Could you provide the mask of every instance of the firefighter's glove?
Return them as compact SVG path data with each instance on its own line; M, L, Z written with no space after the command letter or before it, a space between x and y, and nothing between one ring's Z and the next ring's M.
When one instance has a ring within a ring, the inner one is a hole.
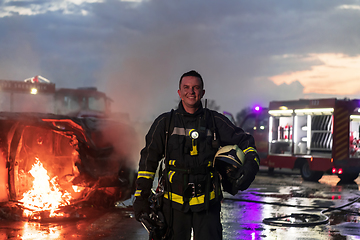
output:
M134 202L133 205L135 215L135 219L138 221L140 221L140 219L141 215L145 213L150 214L150 203L147 198L144 198L140 196L138 197L136 197Z
M243 191L247 189L251 184L254 180L256 175L259 170L259 166L257 162L253 159L246 159L246 160L243 166L242 167L241 174L242 176L238 179L236 180L236 184L235 184L237 189Z

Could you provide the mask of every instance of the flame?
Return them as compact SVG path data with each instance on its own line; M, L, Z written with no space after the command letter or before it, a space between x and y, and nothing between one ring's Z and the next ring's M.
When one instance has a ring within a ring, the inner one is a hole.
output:
M49 211L49 217L63 216L63 213L56 213L60 206L64 206L69 205L72 198L70 193L65 190L61 190L61 189L57 181L57 177L56 176L50 179L45 168L44 168L42 163L36 157L36 161L29 172L34 178L33 184L33 188L23 194L23 198L18 202L21 202L26 210L24 210L24 216L27 217L32 216L36 219L41 219L41 217L34 217L34 212L38 212Z
M74 192L78 193L84 190L85 188L86 187L82 187L73 185L72 188Z
M44 239L60 239L61 235L61 227L59 226L53 226L51 225L45 226L38 223L30 222L25 222L23 229L24 231L22 236L21 237L22 240Z

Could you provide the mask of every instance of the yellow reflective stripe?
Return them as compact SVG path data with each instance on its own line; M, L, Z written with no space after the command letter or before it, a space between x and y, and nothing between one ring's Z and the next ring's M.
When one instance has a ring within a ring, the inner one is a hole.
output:
M254 147L250 147L248 148L244 150L243 149L244 154L246 154L250 152L254 152L257 153L256 149L252 148ZM258 158L256 156L254 159L259 166L260 162Z
M141 196L141 191L143 190L136 190L135 194L133 195L136 197Z
M169 171L168 176L170 184L171 182L172 184L172 179L175 173L175 171Z
M257 153L256 149L252 148L254 147L250 147L248 148L244 150L243 149L244 154L247 154L248 152L252 152L252 151Z
M184 204L183 197L183 196L173 193L169 192L165 192L164 195L164 197L170 200L175 202L180 204ZM190 198L189 203L190 206L201 204L203 204L205 201L205 195L201 195L197 197ZM211 200L215 198L215 191L213 190L214 191L210 192L210 200ZM170 196L170 199L169 198Z
M211 167L212 166L212 162L210 161L209 160L207 167Z
M259 166L260 162L258 158L256 156L254 159Z
M175 166L175 161L177 160L169 160L169 165L171 166Z
M137 178L142 178L140 177L150 179L154 179L155 173L156 172L143 171L139 171L138 174Z

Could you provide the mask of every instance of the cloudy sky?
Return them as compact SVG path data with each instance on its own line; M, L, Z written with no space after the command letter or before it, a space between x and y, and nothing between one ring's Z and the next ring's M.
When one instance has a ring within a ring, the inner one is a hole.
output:
M43 76L55 83L57 88L95 86L104 91L114 100L114 111L130 113L133 121L151 120L161 113L175 107L179 98L177 94L178 80L182 73L194 69L201 73L205 81L206 98L216 101L223 111L228 111L235 114L243 108L256 103L265 104L272 100L288 100L317 97L360 98L360 0L291 0L287 1L275 0L224 0L127 0L1 0L0 7L0 79L21 80L38 75Z

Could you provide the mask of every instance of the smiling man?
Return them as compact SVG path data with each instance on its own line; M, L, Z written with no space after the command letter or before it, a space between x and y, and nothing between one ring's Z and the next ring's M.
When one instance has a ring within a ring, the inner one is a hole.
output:
M187 74L191 74L196 75L196 71L185 74L180 80L178 94L181 99L183 106L186 112L193 114L199 108L201 104L201 100L205 93L205 91L203 88L203 82L201 76L195 76L189 75Z
M167 226L166 237L160 239L189 240L193 231L195 240L209 239L222 240L222 227L220 219L222 192L220 186L220 175L214 163L214 156L222 146L234 145L244 156L243 164L237 173L236 184L229 186L224 186L224 181L222 182L224 190L234 195L240 190L246 190L254 179L259 167L259 158L257 154L253 137L234 125L223 115L215 111L203 108L201 100L205 93L203 79L199 73L193 70L182 75L179 82L178 94L181 99L177 110L161 114L153 123L146 137L146 147L142 149L137 180L137 189L135 193L134 211L136 219L140 221L150 213L150 204L148 200L153 182L160 160L164 159L165 169L161 169L162 176L159 182L162 206L160 211L165 217Z

